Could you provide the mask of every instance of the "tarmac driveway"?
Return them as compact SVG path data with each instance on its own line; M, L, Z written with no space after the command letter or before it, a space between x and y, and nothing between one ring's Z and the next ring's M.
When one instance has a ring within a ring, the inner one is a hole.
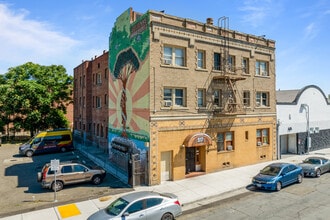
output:
M0 217L3 217L25 212L42 209L68 203L82 201L89 199L101 198L105 200L111 198L111 195L126 192L134 190L108 173L103 183L97 186L90 183L76 185L66 186L63 190L56 193L56 197L54 192L50 190L41 188L40 184L37 180L37 173L42 169L43 165L53 159L58 159L61 161L74 160L72 159L83 161L88 164L95 164L77 151L52 154L37 155L30 158L18 154L18 149L19 145L15 144L3 144L0 148L0 169L2 172L0 178L0 193L1 197L0 210ZM55 197L58 200L55 203Z

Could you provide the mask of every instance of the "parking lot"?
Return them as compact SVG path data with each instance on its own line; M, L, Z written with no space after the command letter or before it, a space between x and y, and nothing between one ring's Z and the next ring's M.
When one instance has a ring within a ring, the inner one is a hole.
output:
M67 186L61 191L55 193L51 190L43 189L37 179L37 174L42 168L45 163L49 163L52 159L57 159L61 161L78 160L89 165L95 165L93 162L86 158L77 151L61 153L38 155L36 155L30 158L18 154L18 144L3 144L0 148L0 170L2 171L0 181L0 192L1 196L0 211L0 217L2 217L24 212L41 209L57 205L97 198L107 199L112 197L110 195L131 191L132 189L108 173L102 184L96 186L90 183Z

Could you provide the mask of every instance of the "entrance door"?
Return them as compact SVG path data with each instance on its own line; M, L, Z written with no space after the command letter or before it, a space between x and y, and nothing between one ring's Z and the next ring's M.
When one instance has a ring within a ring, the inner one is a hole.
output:
M193 172L195 171L195 167L196 163L195 160L196 152L196 148L194 147L187 147L186 150L186 174L191 173L189 172Z
M161 181L167 181L171 179L171 154L172 156L171 151L166 151L168 152L162 152L161 155Z

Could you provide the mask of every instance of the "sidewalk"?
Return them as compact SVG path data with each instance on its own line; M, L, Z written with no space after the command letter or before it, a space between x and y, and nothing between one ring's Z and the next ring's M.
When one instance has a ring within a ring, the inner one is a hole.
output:
M182 205L183 211L195 208L199 206L231 197L249 191L245 188L251 184L251 178L255 175L265 166L276 161L269 161L267 162L241 167L184 179L176 181L170 181L154 186L141 186L133 188L137 191L145 191L170 192L177 195ZM86 219L93 213L105 207L114 199L122 195L119 195L103 197L97 199L59 206L55 206L51 208L25 213L3 218L1 219L12 220L34 220L38 219L57 220L62 219L71 220ZM298 163L309 156L318 155L330 158L330 149L321 149L323 150L314 151L307 155L289 155L279 160L283 162Z

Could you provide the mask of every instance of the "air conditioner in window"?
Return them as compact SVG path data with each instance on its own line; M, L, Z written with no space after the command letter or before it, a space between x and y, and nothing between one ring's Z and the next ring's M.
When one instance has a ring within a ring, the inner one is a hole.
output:
M262 71L262 76L268 76L268 75L267 71Z
M163 105L164 107L168 107L172 106L172 101L170 100L164 100Z
M257 142L257 146L261 146L263 144L261 142Z
M164 64L169 65L171 64L171 60L165 59L164 62Z

